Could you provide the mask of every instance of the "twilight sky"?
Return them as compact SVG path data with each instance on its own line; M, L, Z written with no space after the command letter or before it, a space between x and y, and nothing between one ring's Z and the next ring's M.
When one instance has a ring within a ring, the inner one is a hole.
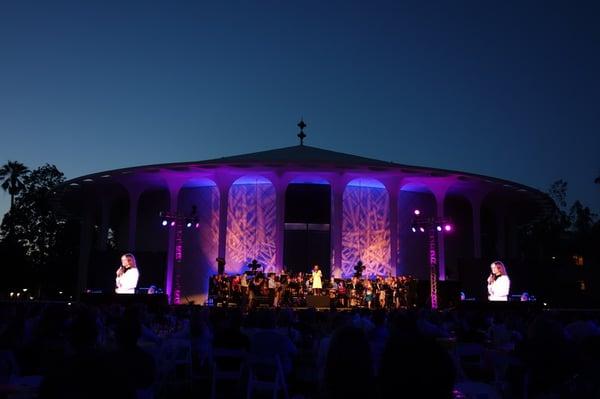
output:
M33 168L52 162L70 178L110 169L146 164L199 160L296 145L297 122L302 115L308 124L306 144L388 161L466 171L517 181L543 190L560 177L569 182L569 202L580 199L598 213L600 209L600 186L592 183L600 173L600 1L501 1L264 1L52 1L4 0L0 2L0 163L15 159ZM9 195L0 192L0 216L8 209Z

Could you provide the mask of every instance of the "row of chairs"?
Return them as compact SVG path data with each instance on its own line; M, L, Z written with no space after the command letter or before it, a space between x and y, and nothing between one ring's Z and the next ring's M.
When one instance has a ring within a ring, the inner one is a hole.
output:
M206 380L210 382L210 397L214 399L222 397L221 393L228 391L236 390L233 396L251 399L258 393L270 393L274 399L281 396L288 399L288 390L280 356L258 356L243 350L236 349L214 348L205 363L209 367L204 367L205 373L193 371L192 349L190 341L186 339L171 339L164 341L156 353L156 358L158 367L157 383L153 390L161 395L183 389L191 393L193 381ZM150 399L150 395L143 398Z
M218 388L224 383L231 384L238 392L243 391L243 386L242 382L246 381L245 392L246 399L252 399L256 393L270 393L274 399L278 398L281 393L284 399L288 399L289 395L285 376L280 357L276 355L267 357L255 355L243 350L234 349L214 348L213 350L211 364L211 399L216 399L218 396Z

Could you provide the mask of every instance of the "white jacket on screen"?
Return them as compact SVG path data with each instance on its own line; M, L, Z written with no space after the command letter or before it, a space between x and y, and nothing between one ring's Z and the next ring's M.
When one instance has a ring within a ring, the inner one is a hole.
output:
M116 278L116 287L115 292L119 294L134 294L137 284L139 277L139 272L137 268L132 268L129 269L119 277Z
M491 301L507 301L509 293L510 287L510 280L507 275L502 275L498 277L497 276L496 280L487 286L489 295L488 298Z

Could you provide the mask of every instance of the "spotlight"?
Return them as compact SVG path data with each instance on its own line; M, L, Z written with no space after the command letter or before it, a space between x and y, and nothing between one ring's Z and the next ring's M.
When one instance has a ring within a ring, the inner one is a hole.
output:
M439 233L440 232L442 231L442 228L439 224L437 227L436 225L436 229Z
M176 223L175 221L172 221L170 225L172 227L174 227Z
M414 214L418 216L419 214L420 216L420 212L421 213L419 209L415 209L414 212Z
M10 297L13 297L14 296L14 292L10 292Z
M161 224L163 225L161 226L167 226L168 225L168 221L167 220L163 220Z
M426 232L425 231L425 228L423 227L419 227L419 231L422 233Z
M448 224L447 223L444 227L444 229L447 233L448 232L452 231L452 225Z
M411 229L413 233L416 233L417 230L416 227L413 226Z
M195 225L196 228L199 228L200 227L200 223L197 222Z
M23 292L27 292L29 290L27 288L23 288L22 290Z
M187 222L186 225L187 228L191 228L192 227L192 223L191 222Z

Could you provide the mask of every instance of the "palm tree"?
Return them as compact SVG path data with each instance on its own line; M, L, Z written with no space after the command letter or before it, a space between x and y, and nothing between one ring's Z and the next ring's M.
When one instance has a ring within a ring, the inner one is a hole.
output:
M9 161L0 168L0 180L2 189L10 194L11 198L11 211L14 206L15 196L24 188L23 177L29 173L29 169L21 163L16 161Z

